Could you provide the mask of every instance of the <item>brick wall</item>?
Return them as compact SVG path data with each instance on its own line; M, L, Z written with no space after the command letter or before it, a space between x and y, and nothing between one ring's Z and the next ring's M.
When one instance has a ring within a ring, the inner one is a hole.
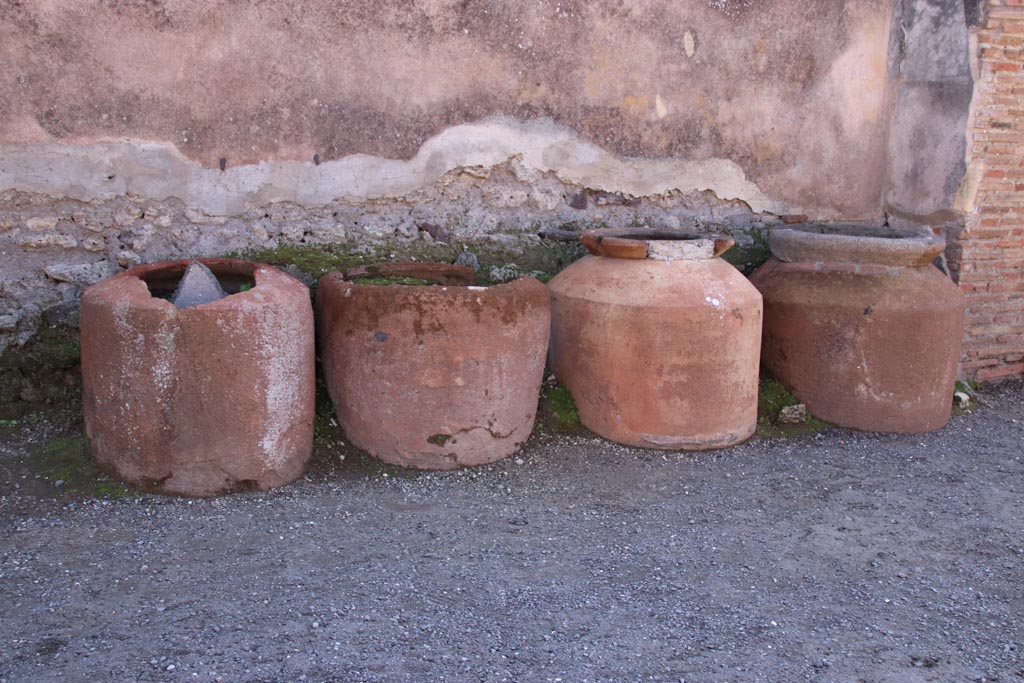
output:
M1024 0L988 0L986 14L976 34L980 59L968 159L977 186L962 231L951 249L951 268L967 298L967 314L962 371L964 377L984 381L1024 375Z

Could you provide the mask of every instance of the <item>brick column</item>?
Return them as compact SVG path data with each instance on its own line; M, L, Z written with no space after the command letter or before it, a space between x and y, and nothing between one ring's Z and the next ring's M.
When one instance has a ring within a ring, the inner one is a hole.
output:
M973 185L973 198L968 202L964 229L951 247L951 267L968 301L962 374L967 378L983 381L1024 375L1024 0L988 0L986 16L976 34L979 56L973 120L970 133L968 186Z

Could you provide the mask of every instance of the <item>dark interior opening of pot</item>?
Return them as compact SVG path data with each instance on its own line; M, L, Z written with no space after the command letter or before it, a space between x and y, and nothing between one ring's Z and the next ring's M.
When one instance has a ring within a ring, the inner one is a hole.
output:
M403 276L391 276L379 275L375 276L367 275L349 277L348 279L359 284L382 285L430 286L438 286L447 284L435 278L418 278Z
M212 271L225 294L229 295L255 288L254 270L256 266L247 262L229 262L207 261L204 264ZM162 268L140 273L138 277L145 283L153 297L171 300L190 262L182 261Z

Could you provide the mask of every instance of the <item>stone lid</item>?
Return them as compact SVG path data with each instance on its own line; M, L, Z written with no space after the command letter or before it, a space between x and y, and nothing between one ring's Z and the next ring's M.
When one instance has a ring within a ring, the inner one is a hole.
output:
M874 264L901 267L925 266L932 262L945 248L945 238L940 234L916 230L841 224L804 223L775 228L770 231L769 242L772 254L777 258L785 262Z
M736 243L733 239L717 235L704 233L698 234L672 230L663 230L648 228L603 228L583 231L581 241L591 254L612 258L635 259L649 259L666 261L679 260L697 260L714 258L722 254Z

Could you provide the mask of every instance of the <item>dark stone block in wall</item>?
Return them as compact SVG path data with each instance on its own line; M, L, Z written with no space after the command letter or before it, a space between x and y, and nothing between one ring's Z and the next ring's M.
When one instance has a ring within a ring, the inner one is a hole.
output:
M431 236L436 241L447 244L451 242L451 235L449 230L445 227L441 225L427 222L421 222L416 224L416 226L419 232L425 232Z
M930 214L951 207L965 170L965 129L973 88L971 80L904 83L898 86L889 140L889 185L887 189L887 205L893 209L919 215Z
M42 316L45 323L50 326L56 326L63 325L77 327L79 318L79 312L80 306L78 300L75 300L53 305L47 308L42 312Z
M968 32L964 0L904 0L902 4L902 14L898 16L893 33L893 76L901 79L932 81L961 79L970 77Z
M969 52L968 19L977 6L963 0L897 0L890 40L890 75L893 96L891 119L887 144L888 182L885 194L886 209L891 212L923 216L950 210L966 169L964 158L966 148L965 131L973 89Z
M967 24L972 27L981 26L984 21L984 16L985 0L964 0L964 13Z

